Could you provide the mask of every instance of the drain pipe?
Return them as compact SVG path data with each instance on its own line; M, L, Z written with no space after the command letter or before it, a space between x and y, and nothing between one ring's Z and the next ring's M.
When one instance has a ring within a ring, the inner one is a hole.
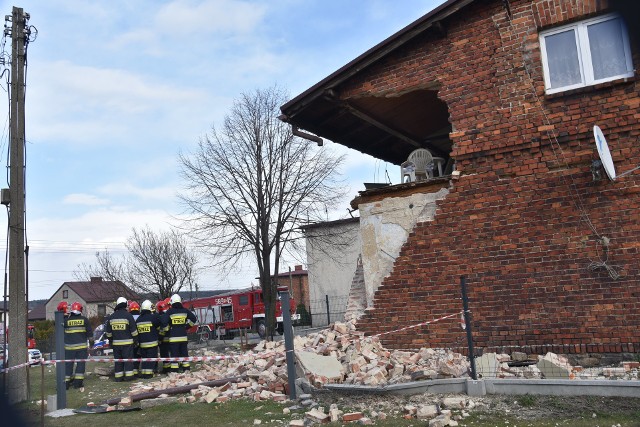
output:
M293 136L294 135L310 141L316 142L318 146L323 146L323 139L315 135L302 131L295 125L291 124ZM290 124L288 116L283 114L277 117L282 121Z
M315 135L314 135L301 131L296 127L292 125L292 131L293 135L312 141L317 143L318 146L323 146L323 139Z

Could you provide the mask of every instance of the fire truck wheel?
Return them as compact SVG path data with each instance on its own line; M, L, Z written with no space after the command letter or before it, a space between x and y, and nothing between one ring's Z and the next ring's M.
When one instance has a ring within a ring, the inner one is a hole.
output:
M103 351L102 349L99 349L95 350L95 356L103 356Z
M266 336L266 325L264 320L259 320L258 322L257 320L256 328L259 335L261 339L264 339Z

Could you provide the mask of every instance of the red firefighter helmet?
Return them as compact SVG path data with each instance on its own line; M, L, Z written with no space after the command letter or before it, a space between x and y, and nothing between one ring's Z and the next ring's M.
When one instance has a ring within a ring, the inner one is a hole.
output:
M164 300L161 300L156 303L156 310L158 313L162 313L167 310L167 306Z
M171 298L169 297L167 297L164 301L166 305L167 309L171 307Z
M130 301L129 303L129 307L128 307L130 312L133 311L140 311L140 305L135 301Z
M83 307L81 303L76 301L77 302L73 302L71 306L71 311L80 313L83 311Z
M66 301L62 301L58 304L57 309L57 311L61 311L65 313L65 314L68 313L68 304Z

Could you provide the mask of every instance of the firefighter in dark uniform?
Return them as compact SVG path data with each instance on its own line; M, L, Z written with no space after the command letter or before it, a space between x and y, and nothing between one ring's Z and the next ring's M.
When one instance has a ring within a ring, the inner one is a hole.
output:
M93 340L92 329L87 318L82 315L83 307L79 302L74 302L71 306L71 312L64 318L64 327L65 359L87 359L88 355L88 351L87 340ZM68 390L72 384L75 389L82 389L85 370L85 361L77 361L74 374L74 362L65 362L65 379L66 387Z
M127 311L127 298L121 297L117 299L115 310L106 322L105 331L113 349L113 355L114 359L129 359L133 358L135 345L137 345L138 333L135 320L131 314ZM115 378L116 383L117 382L134 380L133 362L119 362L114 362Z
M161 327L159 330L159 352L161 358L166 358L170 357L170 347L168 339L163 328ZM163 300L159 300L156 305L156 309L159 321L169 307L168 303ZM171 368L171 361L162 361L158 363L157 368L158 373L168 373Z
M187 329L194 325L197 321L195 314L191 311L183 307L181 303L181 298L178 294L174 294L170 299L171 307L162 315L161 320L162 326L169 341L171 357L188 357L187 339ZM171 372L178 372L181 368L184 370L190 370L190 362L186 361L183 362L171 361Z
M141 303L141 313L136 320L139 340L139 353L141 358L158 358L158 345L160 322L159 316L151 311L153 307L151 301L146 300ZM154 373L155 361L146 361L141 363L140 368L140 378L152 378Z
M140 314L140 305L135 301L128 300L128 310L136 322ZM134 376L139 376L140 372L140 361L133 361L133 368ZM138 359L141 357L140 350L139 346L135 346L134 351L134 358Z

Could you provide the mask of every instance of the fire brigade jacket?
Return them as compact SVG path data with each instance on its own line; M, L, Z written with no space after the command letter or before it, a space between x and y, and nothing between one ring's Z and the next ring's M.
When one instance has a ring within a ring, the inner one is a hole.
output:
M133 345L134 343L134 338L137 342L138 333L135 320L125 308L116 309L106 322L105 333L110 340L112 346Z
M88 320L84 315L71 313L64 321L64 332L65 350L81 350L87 348L87 340L92 338L92 329Z
M146 310L139 315L136 321L139 338L139 348L150 348L158 346L160 322L160 319L158 315Z
M161 317L162 327L165 332L166 340L171 343L176 342L185 342L188 340L187 335L187 329L194 325L197 321L195 314L191 311L181 306L181 304L174 304L174 306L169 309Z

